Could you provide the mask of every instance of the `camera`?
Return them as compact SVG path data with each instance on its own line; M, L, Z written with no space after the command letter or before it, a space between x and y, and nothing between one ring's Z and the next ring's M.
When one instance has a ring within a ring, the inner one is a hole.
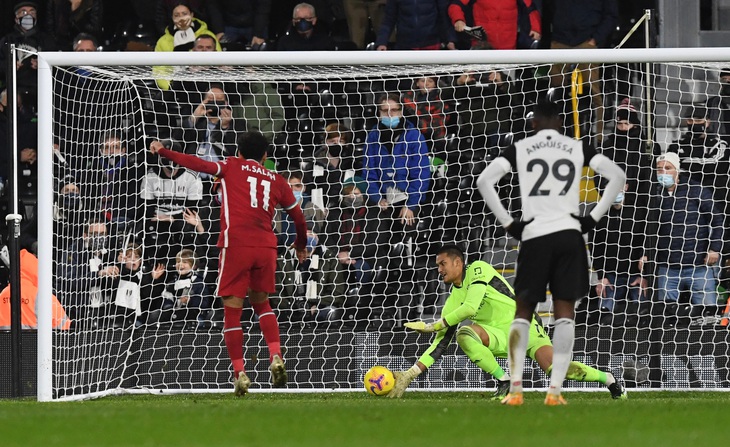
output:
M229 108L229 107L225 102L221 102L218 101L206 104L206 110L209 116L218 116L220 112L220 110L225 108Z

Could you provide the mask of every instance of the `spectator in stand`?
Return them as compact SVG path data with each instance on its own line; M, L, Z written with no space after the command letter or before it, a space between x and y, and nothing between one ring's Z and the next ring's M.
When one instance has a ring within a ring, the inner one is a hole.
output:
M331 37L323 33L319 33L316 28L317 20L316 12L314 7L307 3L299 3L294 7L292 19L292 27L286 35L280 37L277 46L277 51L327 51L336 49L334 41Z
M9 56L9 45L14 44L17 49L24 50L17 53L17 69L16 78L19 91L29 91L35 99L37 88L37 56L30 54L41 51L55 51L59 48L54 38L49 32L38 25L38 3L31 1L16 2L14 9L14 29L0 40L0 79L4 84L7 77L6 70Z
M109 266L101 270L99 274L111 278L113 295L113 309L114 327L119 328L129 328L133 325L140 326L146 321L145 314L148 310L149 302L155 298L153 283L164 274L164 267L159 264L153 269L148 263L143 262L143 254L141 246L133 242L128 242L119 252L116 259L117 264Z
M364 170L368 197L378 205L383 215L383 222L400 223L400 229L414 228L419 208L430 185L430 169L427 145L420 131L412 124L403 118L402 107L398 94L391 93L382 96L377 102L380 117L379 122L369 133L366 141L365 154L366 160Z
M730 165L728 161L730 153L727 149L727 143L710 132L711 124L707 117L707 110L703 107L693 107L686 121L687 130L678 141L668 147L667 152L673 152L678 154L682 169L688 173L692 179L714 189L714 198L719 203L727 203L728 195L728 177L730 173Z
M600 300L601 310L604 314L600 320L603 325L623 326L629 324L636 325L638 313L648 314L649 310L646 305L639 309L639 303L648 304L648 281L641 273L644 260L643 253L645 231L646 207L636 208L626 203L625 197L636 192L628 192L628 183L615 199L605 218L599 221L589 239L589 245L592 261L592 266L598 277L598 281L594 288Z
M328 212L325 230L326 237L321 243L337 251L337 259L349 272L348 283L352 285L368 284L372 279L372 267L375 263L378 240L378 209L373 203L369 203L363 191L367 188L367 183L356 177L345 180L339 199L339 206L334 207Z
M365 49L367 44L366 40L371 33L374 35L380 30L384 17L387 0L343 0L343 4L350 34L351 39L359 49Z
M387 50L390 37L394 30L397 30L394 50L439 50L443 47L450 50L456 50L456 36L450 23L447 11L448 0L388 0L385 9L385 14L380 27L377 32L376 45L376 50Z
M37 176L38 138L37 123L31 107L27 103L29 97L17 93L16 98L17 141L18 153L18 170L16 174L18 178L19 196L29 198L31 203L35 203L35 197L37 197ZM7 146L7 134L9 127L6 110L7 104L7 90L3 89L0 93L0 188L4 188L4 181L9 178L13 167L12 152Z
M109 291L110 285L105 284L105 279L109 276L106 267L114 264L114 254L105 219L92 217L85 223L82 236L76 240L65 250L57 261L56 273L54 288L60 300L67 310L70 317L76 321L87 321L87 317L101 317L106 315L106 308L112 300ZM99 323L89 321L93 324Z
M325 212L321 209L312 203L311 198L307 192L306 186L303 181L304 177L302 171L291 171L282 173L282 177L287 180L292 192L304 215L308 229L319 233L324 224ZM278 229L279 244L280 248L286 249L291 246L297 236L296 232L295 223L288 215L281 216L276 225Z
M241 97L241 104L233 106L233 118L242 123L241 127L248 131L257 131L262 133L269 142L273 142L275 135L283 130L285 122L285 115L280 96L272 83L260 82L251 82L249 83L237 83L238 93Z
M198 230L197 225L190 224L191 219L186 219L186 213L197 212L199 204L203 197L203 187L201 179L193 172L181 167L169 159L161 158L157 169L152 169L144 175L140 196L146 202L145 231L145 246L152 248L155 252L154 258L158 261L166 264L172 264L172 256L181 250L183 246L197 246ZM176 146L166 140L163 144L171 148Z
M194 153L202 159L213 162L235 155L237 134L236 124L228 97L221 84L212 84L200 104L197 105L190 116L184 119L183 124L186 129L184 139L186 145L185 153ZM206 174L200 174L201 178L208 179L212 177Z
M629 205L634 205L638 208L643 208L647 205L651 182L652 172L651 154L653 154L655 149L649 146L648 139L642 129L637 111L626 99L616 110L616 120L614 133L606 137L602 143L602 153L613 161L626 172L627 188L626 200Z
M193 329L205 329L209 328L210 318L209 311L212 307L214 296L210 291L205 283L204 278L196 268L196 261L195 252L190 249L183 249L175 255L175 272L174 279L163 293L165 300L162 311L169 310L173 325ZM167 321L166 316L162 315L162 321Z
M453 88L453 95L456 103L455 108L458 115L458 134L465 141L472 141L470 148L461 148L475 150L498 147L502 137L513 131L518 130L513 128L520 118L525 116L524 106L520 101L513 80L504 72L495 70L481 73L470 71L465 72L454 79Z
M214 33L208 29L207 23L195 17L189 6L184 2L177 2L178 4L172 9L171 18L171 22L165 28L164 34L159 38L155 47L155 51L189 51L194 47L195 39L201 35L211 35L216 41L216 49L220 51L221 47Z
M85 209L99 211L111 225L114 233L122 233L134 226L142 214L141 205L138 195L140 184L144 171L144 160L140 160L136 152L129 152L125 140L121 134L111 130L105 134L96 154L87 158L86 165L80 167L80 171L86 173L79 178L78 186L82 194Z
M208 5L211 27L216 31L216 36L221 43L238 43L249 46L253 49L259 49L265 43L269 36L268 31L272 0L209 0Z
M455 30L460 33L464 31L467 26L474 27L481 26L486 34L486 40L482 41L472 38L471 49L517 49L518 34L522 33L527 35L526 39L530 42L539 41L541 37L541 14L537 6L538 0L519 0L513 1L491 0L451 0L448 9L448 13ZM520 22L527 29L517 29ZM529 29L525 26L529 24Z
M74 52L94 52L98 50L98 46L97 39L93 35L86 33L79 33L73 38L72 48Z
M404 93L402 97L404 117L415 117L418 127L429 146L432 154L440 154L444 152L446 143L445 139L447 131L447 120L450 116L452 109L452 105L442 99L438 76L424 76L414 80L413 89Z
M708 99L707 104L708 113L707 118L709 122L708 134L715 135L726 142L730 142L730 67L726 67L721 70L719 74L719 79L720 87L719 94Z
M314 151L312 171L305 173L305 184L310 191L313 198L321 193L323 205L328 210L338 205L343 180L348 177L348 172L353 172L353 149L350 143L352 133L343 123L331 123L325 127L325 144Z
M544 27L546 34L550 32L550 49L568 49L573 48L592 49L605 47L617 23L618 12L616 0L548 0L544 7ZM596 111L595 122L598 139L602 138L604 124L603 95L598 67L590 64L579 64L578 69L582 72L583 83L588 82L590 87L592 106ZM554 64L550 69L551 83L552 87L559 87L570 86L573 66L569 64Z
M207 23L210 22L210 14L208 14L210 6L210 1L202 0L159 0L155 2L154 11L154 23L155 29L158 35L164 34L166 29L170 24L170 18L174 9L179 5L183 4L187 6L189 10L195 13L197 17Z
M103 0L47 0L47 5L45 17L46 28L53 36L61 50L67 51L72 49L72 39L80 33L85 33L96 36L102 36Z
M722 215L715 203L710 190L688 176L680 174L680 158L675 152L668 152L656 158L656 173L659 184L658 189L651 197L645 251L651 255L647 258L656 265L657 290L660 300L666 303L677 304L681 290L688 290L691 294L691 304L696 306L707 305L715 305L717 301L717 276L716 271L723 242Z

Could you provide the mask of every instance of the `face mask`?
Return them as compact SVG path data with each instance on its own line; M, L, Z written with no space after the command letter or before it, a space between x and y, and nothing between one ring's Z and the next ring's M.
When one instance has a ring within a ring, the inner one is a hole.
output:
M721 87L720 91L720 95L724 97L730 97L730 84L723 84Z
M624 200L624 194L623 192L619 192L615 199L614 198L613 204L616 205L621 204Z
M342 202L345 207L349 207L358 208L362 206L364 202L364 200L362 196L359 195L354 197L352 196L347 196L343 197Z
M90 251L95 252L99 252L105 249L106 243L106 236L93 236L88 239L88 247Z
M310 21L304 20L300 20L295 23L296 30L301 33L305 33L313 29L314 24Z
M76 193L66 194L62 195L60 200L62 208L66 211L78 211L82 209L82 205L80 195Z
M674 185L675 181L674 180L674 176L670 174L658 174L657 177L658 182L665 188L668 188Z
M693 124L689 126L689 130L694 136L698 136L704 134L705 132L705 125L703 124Z
M393 128L397 127L400 122L400 117L393 117L387 116L381 118L381 123L385 126L389 128Z
M330 156L335 157L339 157L342 152L342 146L338 144L328 145L328 152Z
M24 15L19 21L20 27L27 31L28 31L34 28L36 23L36 19L30 15Z
M303 194L302 191L293 191L293 194L295 198L297 203L301 202Z

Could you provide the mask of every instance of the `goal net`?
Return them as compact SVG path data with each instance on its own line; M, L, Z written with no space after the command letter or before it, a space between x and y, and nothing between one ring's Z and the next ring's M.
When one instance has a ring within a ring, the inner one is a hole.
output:
M724 256L705 269L707 252L722 253L728 190L726 86L719 79L730 53L694 49L690 52L660 50L340 53L40 54L39 107L41 162L39 200L39 400L75 399L121 392L231 392L231 368L222 337L222 305L216 291L220 203L216 179L165 162L147 151L152 140L211 161L236 155L235 138L245 130L259 130L272 142L265 167L286 176L295 192L300 192L308 225L311 260L300 266L289 250L295 230L286 216L278 212L274 228L279 241L277 292L270 298L278 318L291 391L361 390L363 373L378 363L393 370L407 369L429 345L430 337L405 331L403 321L436 318L450 288L439 279L434 254L442 244L458 243L470 261L482 259L513 282L518 244L496 222L475 188L476 177L503 149L531 133L531 107L544 95L563 105L566 134L588 140L627 170L625 197L585 240L593 267L591 295L577 303L574 359L603 370L638 388L726 388L728 364ZM496 381L470 362L454 341L434 366L410 385L414 389L464 390L494 388ZM246 368L256 390L269 390L268 353L255 316L247 304L243 317ZM697 199L665 194L654 173L655 157L669 150L679 153L682 174L677 188L689 181L708 192ZM586 168L581 184L582 205L588 210L600 198L603 181ZM498 185L501 198L514 214L519 210L520 193L516 178L508 176ZM55 294L73 323L70 330L52 330L49 294ZM527 388L546 388L548 376L528 359L524 375ZM549 333L552 327L550 290L538 310ZM600 389L600 384L568 381L568 389ZM692 262L675 271L677 253ZM404 222L404 209L413 211L413 226ZM634 280L647 280L643 293ZM584 64L601 60L591 71Z

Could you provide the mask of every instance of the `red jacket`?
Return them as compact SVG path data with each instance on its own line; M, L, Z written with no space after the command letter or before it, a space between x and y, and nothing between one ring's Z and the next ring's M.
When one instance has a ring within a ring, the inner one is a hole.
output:
M453 24L460 20L465 22L469 26L482 26L487 35L488 43L495 49L516 49L518 25L518 8L517 1L522 1L529 10L534 0L457 0L451 3L448 9L448 14ZM530 19L531 29L541 33L540 14L538 10L530 12ZM472 13L474 23L467 23L463 8L467 8L473 2Z

